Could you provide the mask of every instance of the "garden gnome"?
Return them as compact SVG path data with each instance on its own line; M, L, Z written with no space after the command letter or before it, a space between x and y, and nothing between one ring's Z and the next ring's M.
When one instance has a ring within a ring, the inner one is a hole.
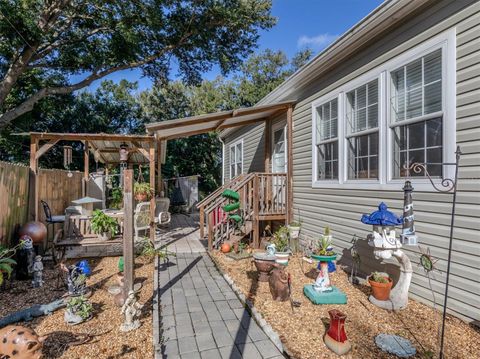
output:
M42 348L45 337L39 337L32 329L21 326L11 325L0 329L0 357L20 359L38 359L42 357Z
M30 279L33 270L33 266L35 254L32 240L28 235L23 235L20 239L22 245L17 252L17 279L22 280Z
M32 284L34 288L38 287L42 287L44 282L43 281L43 269L44 269L42 261L42 257L38 254L35 258L35 261L33 265L33 279Z
M67 267L65 264L61 263L61 268L64 272L68 273L67 278L68 295L73 296L85 295L86 289L85 276L83 275L78 267L74 265Z
M128 294L128 296L123 305L120 313L125 315L125 319L124 323L120 327L120 331L125 332L130 331L136 329L140 326L140 321L136 318L141 314L140 309L144 306L138 303L137 297L135 291L131 290Z

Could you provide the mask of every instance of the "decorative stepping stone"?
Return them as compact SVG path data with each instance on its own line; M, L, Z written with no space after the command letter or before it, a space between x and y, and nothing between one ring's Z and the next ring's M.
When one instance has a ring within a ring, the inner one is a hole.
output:
M347 304L347 295L334 286L331 285L332 291L326 292L319 292L314 289L312 285L304 285L304 293L307 298L313 303L318 305L319 304Z
M378 347L382 350L388 353L393 354L401 358L407 358L416 355L416 349L409 340L399 336L382 333L375 337L375 342Z

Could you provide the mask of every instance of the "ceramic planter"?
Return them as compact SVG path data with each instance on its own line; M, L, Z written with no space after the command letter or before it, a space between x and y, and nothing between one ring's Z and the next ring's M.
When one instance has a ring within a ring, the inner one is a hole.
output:
M79 315L67 309L64 314L64 320L67 324L72 325L76 325L88 320L92 318L91 314L88 318L84 319Z
M300 230L300 226L288 226L290 234L290 238L293 239L298 239Z
M110 232L103 232L105 233L97 234L97 235L100 240L105 241L110 240L112 237L112 233Z
M276 252L275 254L276 260L274 261L278 264L284 265L284 266L288 265L290 253L288 252Z
M374 298L378 300L385 301L389 299L390 295L390 293L393 283L392 279L385 277L388 279L388 283L382 283L376 282L372 280L369 278L368 280L371 286L372 290L372 294Z
M345 314L335 309L329 311L330 319L330 325L328 330L324 337L324 341L327 347L338 355L342 355L347 353L351 349L351 345L348 339L344 328L346 316Z

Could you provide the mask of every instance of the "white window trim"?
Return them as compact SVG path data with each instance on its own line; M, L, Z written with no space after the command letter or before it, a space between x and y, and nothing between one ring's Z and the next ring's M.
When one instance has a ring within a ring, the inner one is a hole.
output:
M391 107L389 103L390 97L390 88L389 83L390 73L401 66L441 48L442 52L442 86L443 136L443 162L455 163L456 135L456 29L452 28L427 41L422 43L347 83L324 95L312 103L311 107L312 115L312 188L374 189L381 190L398 190L402 188L406 179L392 179L393 167L392 161L393 151L392 132L389 128L389 123ZM346 107L345 94L354 89L375 79L379 79L379 155L378 159L379 171L379 179L348 179L347 164L345 112ZM339 165L338 169L339 175L338 180L317 180L316 123L317 119L316 108L335 98L339 100L338 126L338 136L339 146L338 151ZM417 191L434 191L428 179L424 178L409 177L412 184ZM443 166L443 178L454 178L454 166ZM433 182L440 184L440 179Z
M234 178L239 175L238 173L237 175L232 177L231 164L232 166L231 155L231 150L233 146L235 149L235 157L236 155L236 146L239 144L241 144L241 171L240 175L244 173L244 142L242 137L241 139L234 142L229 145L229 176L230 180Z
M275 147L274 138L274 133L278 130L282 128L284 129L284 133L285 155L285 174L288 170L288 160L287 151L288 147L287 142L287 125L283 120L272 125L271 130L270 138L272 139L271 147L270 152L271 150L271 159L270 157L271 166L270 170L273 174L274 158L273 159L274 154L274 145Z

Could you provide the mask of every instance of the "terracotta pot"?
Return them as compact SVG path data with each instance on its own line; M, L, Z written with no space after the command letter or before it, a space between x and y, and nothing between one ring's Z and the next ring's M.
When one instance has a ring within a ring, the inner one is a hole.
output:
M383 301L388 300L390 296L390 293L393 283L392 279L385 277L388 279L388 283L382 283L376 282L372 280L369 278L368 280L370 284L372 289L372 293L375 299Z
M228 243L223 243L220 248L222 253L226 253L230 252L231 248L230 244Z
M145 202L148 198L148 194L146 193L138 193L135 195L135 199L139 202Z

